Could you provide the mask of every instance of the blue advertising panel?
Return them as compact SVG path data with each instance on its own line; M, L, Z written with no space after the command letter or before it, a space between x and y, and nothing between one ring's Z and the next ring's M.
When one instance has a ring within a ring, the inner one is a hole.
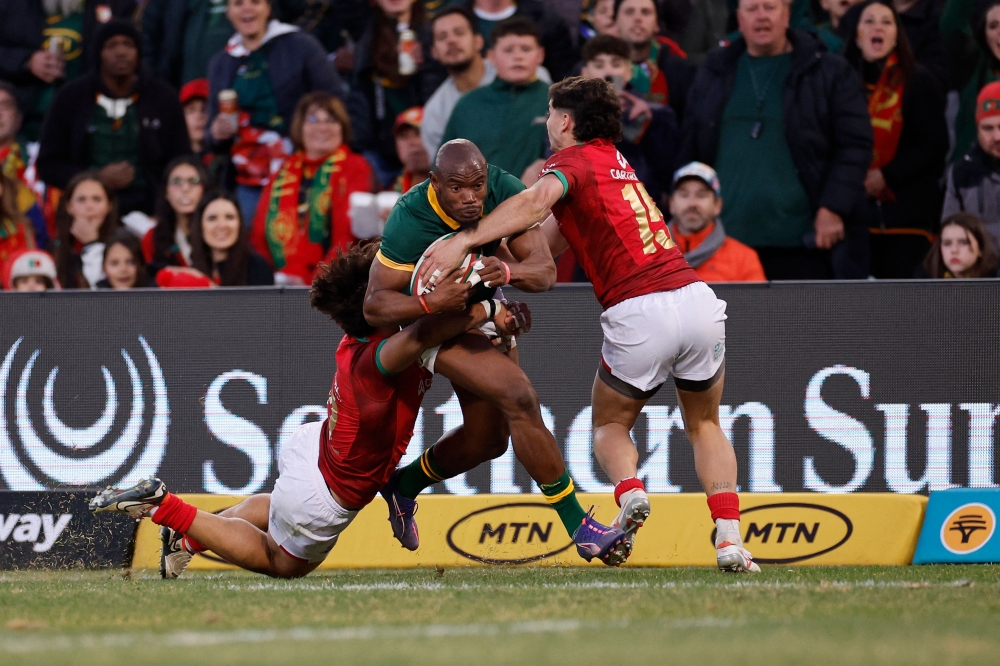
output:
M1000 562L1000 536L996 535L997 517L1000 513L1000 489L953 489L931 493L913 562L915 564L932 563L991 563Z

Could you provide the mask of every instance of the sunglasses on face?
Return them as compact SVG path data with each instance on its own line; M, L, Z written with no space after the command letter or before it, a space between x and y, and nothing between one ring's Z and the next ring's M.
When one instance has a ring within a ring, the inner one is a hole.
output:
M178 177L171 177L168 181L168 185L176 187L181 187L186 184L194 187L202 183L200 177L196 176L188 178Z

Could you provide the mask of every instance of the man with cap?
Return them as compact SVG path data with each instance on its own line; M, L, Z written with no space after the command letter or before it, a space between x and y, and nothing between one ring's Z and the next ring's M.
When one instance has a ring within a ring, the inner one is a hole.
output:
M398 115L395 121L393 129L398 157L403 166L403 171L396 181L393 190L400 194L404 194L413 186L424 182L430 176L431 162L430 158L421 136L421 127L424 115L422 107L411 107Z
M727 282L766 281L765 273L756 252L751 248L726 235L719 216L722 210L721 185L715 170L703 163L693 162L678 170L674 176L673 191L669 201L669 208L672 218L669 227L670 234L688 262L702 280L706 282Z
M75 174L87 169L97 170L104 181L118 196L120 213L124 214L135 210L151 213L155 186L160 180L164 167L170 160L191 150L183 111L174 90L157 80L139 75L141 44L137 30L130 21L114 19L98 28L95 40L96 69L88 74L65 85L58 93L42 129L37 163L39 175L47 183L62 189Z
M2 285L4 290L12 291L31 292L62 289L57 278L57 274L54 262L50 255L41 250L27 249L12 255L2 266Z
M987 229L996 242L1000 244L1000 81L984 85L978 96L976 106L977 141L963 157L951 167L947 179L947 187L942 214L942 220L958 212L967 212L975 214L985 222Z

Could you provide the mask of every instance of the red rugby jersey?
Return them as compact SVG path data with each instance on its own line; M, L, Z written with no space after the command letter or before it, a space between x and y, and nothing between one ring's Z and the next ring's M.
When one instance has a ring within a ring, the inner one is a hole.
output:
M646 294L677 289L700 280L671 239L665 219L626 160L610 141L598 139L564 149L551 156L540 175L551 174L563 181L565 194L552 208L561 230L590 281L603 308L607 309L627 299Z
M431 387L432 375L415 363L396 375L387 375L380 371L377 360L377 351L387 338L353 338L346 335L340 343L336 355L336 371L327 405L328 417L320 452L319 468L328 486L344 501L348 508L361 508L369 503L388 480L408 447L424 394Z

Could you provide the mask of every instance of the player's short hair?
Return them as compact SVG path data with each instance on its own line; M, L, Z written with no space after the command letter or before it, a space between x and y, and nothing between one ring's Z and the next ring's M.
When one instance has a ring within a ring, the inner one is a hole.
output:
M631 55L631 48L627 41L612 35L598 35L587 41L582 50L582 58L584 63L588 63L601 55L618 56L629 62Z
M431 33L433 34L434 26L438 20L451 15L459 15L465 18L468 23L473 34L481 34L477 19L471 10L463 6L451 6L440 11L431 19L430 26Z
M364 317L364 302L372 263L380 246L380 237L370 240L362 241L345 252L338 250L337 254L329 263L321 264L310 289L310 303L313 308L331 317L345 333L353 337L366 337L376 331Z
M512 35L521 36L533 36L540 47L543 39L541 31L535 22L523 16L514 16L501 21L494 27L490 33L490 44L491 48L496 46L497 42L503 37Z
M574 137L582 143L595 139L605 139L616 143L622 138L621 109L618 94L612 85L601 79L578 77L570 77L550 86L549 97L553 108L569 113L574 121Z

